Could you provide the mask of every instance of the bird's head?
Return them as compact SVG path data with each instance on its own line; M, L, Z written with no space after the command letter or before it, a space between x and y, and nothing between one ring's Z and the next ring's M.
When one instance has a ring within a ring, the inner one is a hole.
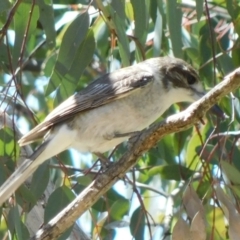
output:
M155 75L156 79L159 79L164 89L168 93L168 97L172 99L173 103L180 102L193 102L201 98L205 93L204 89L200 81L199 75L193 67L181 59L168 57L161 58L155 58L148 60L150 65L154 66L156 74Z
M153 67L154 71L153 73L156 79L159 81L167 96L167 101L169 105L180 102L193 102L198 100L205 95L205 92L199 76L196 70L190 65L181 59L168 57L162 57L158 58L154 58L144 61ZM222 111L218 105L214 105L211 109L211 113L222 119L226 119L227 115Z

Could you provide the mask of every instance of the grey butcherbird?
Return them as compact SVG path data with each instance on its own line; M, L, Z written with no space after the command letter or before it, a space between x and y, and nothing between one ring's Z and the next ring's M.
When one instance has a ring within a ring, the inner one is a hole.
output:
M142 62L133 66L123 68L101 77L89 84L86 88L70 97L53 110L46 118L43 122L38 125L19 140L20 147L43 138L45 140L32 155L22 163L0 188L0 205L12 195L16 190L37 168L42 163L53 156L69 148L74 148L82 152L102 153L110 150L122 142L128 139L131 133L142 130L147 127L163 114L172 104L179 102L192 102L198 100L205 94L197 73L191 66L181 59L166 57L157 57Z

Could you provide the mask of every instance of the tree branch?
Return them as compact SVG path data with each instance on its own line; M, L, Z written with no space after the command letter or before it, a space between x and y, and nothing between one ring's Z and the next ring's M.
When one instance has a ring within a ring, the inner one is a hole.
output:
M130 149L121 157L119 161L109 167L105 172L100 175L85 189L77 196L75 200L71 203L39 231L36 234L32 239L33 240L39 239L50 240L56 239L58 237L68 228L104 194L108 191L115 182L123 177L128 170L134 166L141 155L156 145L158 141L168 134L185 130L189 128L196 123L202 118L206 111L219 101L223 97L236 89L240 86L240 67L233 72L226 76L223 81L206 94L203 98L189 106L186 110L167 118L163 121L154 125L147 130L142 132L136 137L130 140Z

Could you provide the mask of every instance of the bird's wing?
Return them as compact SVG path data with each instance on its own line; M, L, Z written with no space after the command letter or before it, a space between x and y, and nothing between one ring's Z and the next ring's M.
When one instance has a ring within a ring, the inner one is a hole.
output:
M25 145L37 140L43 137L48 130L54 125L62 122L71 118L78 113L85 111L104 105L117 99L125 97L138 89L146 86L152 82L154 76L150 72L133 68L129 66L128 68L124 68L103 76L89 84L85 89L67 99L57 107L47 116L43 122L38 125L20 139L19 142L20 145Z

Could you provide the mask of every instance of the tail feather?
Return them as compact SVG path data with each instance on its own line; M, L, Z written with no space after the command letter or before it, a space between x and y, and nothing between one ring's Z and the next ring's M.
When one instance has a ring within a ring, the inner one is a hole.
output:
M33 173L37 168L39 166L33 163L35 162L29 159L26 159L20 166L7 180L0 188L0 207L19 187L19 186L23 184Z
M39 165L48 159L57 154L67 149L71 144L75 136L75 132L73 131L65 125L62 125L57 128L53 129L49 135L47 140L41 144L39 148L27 159L18 167L15 171L5 182L0 188L0 206L18 189L20 185L21 185L32 175Z
M33 131L35 132L31 131L25 135L20 139L19 140L18 142L20 146L21 146L27 145L33 142L37 141L43 138L46 133L46 131L39 131L41 132ZM35 130L35 129L36 128L32 129Z

